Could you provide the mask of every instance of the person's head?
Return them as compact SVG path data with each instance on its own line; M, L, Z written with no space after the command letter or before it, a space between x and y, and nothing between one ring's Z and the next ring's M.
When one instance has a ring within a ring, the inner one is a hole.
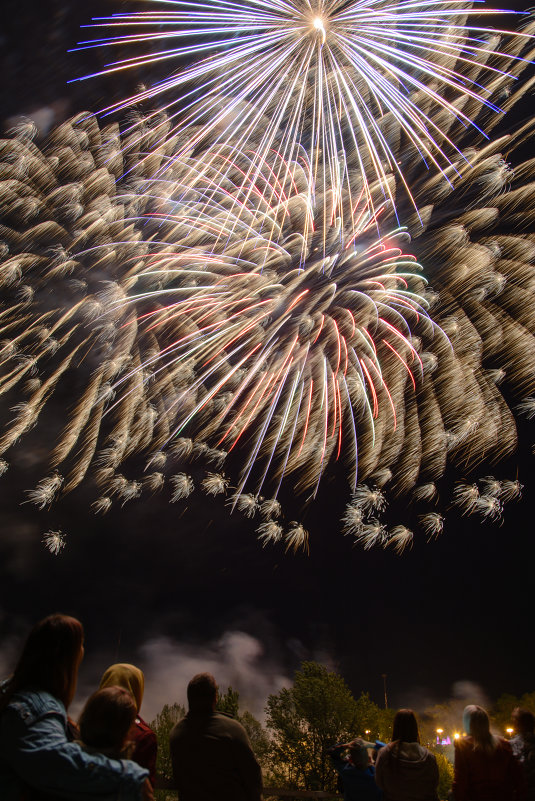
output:
M477 705L469 705L465 707L463 714L463 726L465 731L472 739L474 748L479 748L483 750L492 751L495 747L495 743L490 731L490 724L487 712L481 707Z
M85 745L98 749L111 749L120 751L124 745L130 728L135 719L137 710L135 702L130 692L122 687L114 686L109 686L92 694L86 703L79 720L80 736Z
M401 709L396 714L394 718L393 724L392 741L411 742L419 742L419 734L417 721L413 711L410 709Z
M121 687L127 690L131 694L135 701L137 710L139 713L144 693L144 674L140 669L133 665L126 663L114 664L107 668L102 677L100 684L101 689L112 686Z
M217 703L217 685L213 676L208 673L202 673L194 676L189 683L187 689L187 694L189 710L195 712L210 712L214 711Z
M535 717L532 712L525 708L517 707L512 712L512 718L513 726L516 732L522 734L533 734L535 729Z
M357 769L364 770L368 767L369 762L368 751L365 742L360 738L356 738L348 744L350 758L352 763Z
M9 698L14 692L31 687L48 692L61 701L67 709L75 694L79 666L83 656L83 648L84 636L82 624L75 618L59 614L53 614L38 622L28 636L21 655L9 683L7 694Z

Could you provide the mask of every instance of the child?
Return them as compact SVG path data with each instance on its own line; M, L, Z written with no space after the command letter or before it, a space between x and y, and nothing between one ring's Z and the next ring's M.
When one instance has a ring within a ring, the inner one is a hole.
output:
M129 758L129 751L127 739L129 730L136 717L136 704L131 694L121 687L111 686L97 691L90 696L81 714L79 722L81 745L91 753L101 753L111 758L120 759Z
M155 734L140 716L140 710L144 693L144 674L137 666L127 663L116 663L107 668L102 677L100 684L100 689L111 686L121 687L127 690L133 696L137 710L137 715L127 738L134 744L130 758L141 766L148 769L150 781L154 788L156 777L157 739Z
M349 743L334 745L326 751L330 756L343 786L344 801L381 801L382 793L375 783L375 769L370 763L368 748L374 749L376 746L361 739L357 738ZM348 751L349 759L343 759L341 755L344 750Z

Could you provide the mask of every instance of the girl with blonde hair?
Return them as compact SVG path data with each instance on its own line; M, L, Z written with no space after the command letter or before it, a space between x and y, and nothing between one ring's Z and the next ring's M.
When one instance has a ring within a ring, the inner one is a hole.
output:
M491 734L488 714L481 706L470 705L465 708L463 715L463 726L467 736L455 742L455 767L453 789L455 801L522 801L525 797L525 785L521 769L514 757L510 744L503 738Z

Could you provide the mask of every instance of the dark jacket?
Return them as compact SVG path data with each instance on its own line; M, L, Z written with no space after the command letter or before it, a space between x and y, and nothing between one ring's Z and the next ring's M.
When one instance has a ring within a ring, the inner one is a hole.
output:
M262 794L262 780L260 767L252 751L245 729L237 721L219 712L208 713L190 712L175 725L170 734L170 749L175 783L179 793L180 801L247 801L260 801Z
M384 801L438 801L437 791L439 778L437 762L433 754L424 747L416 743L395 742L387 745L379 751L376 763L376 782L383 791Z
M514 757L510 744L502 738L496 737L496 748L491 754L475 747L471 736L455 742L455 771L453 787L455 801L523 801L525 797L525 784L521 767Z
M369 766L365 769L360 769L356 767L351 763L344 760L340 759L335 755L331 755L332 762L342 780L344 792L344 801L381 801L382 797L382 793L375 781L375 767Z
M0 715L0 798L4 801L14 801L34 797L34 792L48 794L75 801L101 801L105 796L120 797L122 801L138 801L141 795L141 787L148 774L146 770L127 760L111 760L99 754L89 755L77 744L68 740L66 710L61 702L47 692L34 690L16 692Z
M510 744L515 757L521 764L526 782L527 796L528 801L535 801L535 735L519 733L510 740Z

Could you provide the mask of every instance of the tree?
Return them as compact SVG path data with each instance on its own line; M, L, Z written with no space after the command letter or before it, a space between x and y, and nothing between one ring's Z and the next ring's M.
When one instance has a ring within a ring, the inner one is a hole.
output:
M356 732L366 740L380 740L387 743L391 737L393 719L395 714L395 710L389 709L382 709L374 702L370 698L368 693L363 692L356 701L357 715L358 724Z
M238 719L239 713L239 693L229 686L224 694L218 694L218 699L216 707L217 711L227 714Z
M449 793L452 787L454 775L454 766L443 754L435 752L434 753L437 763L439 774L438 795L439 799L445 799L449 797Z
M379 708L379 713L377 723L377 732L376 739L386 743L390 742L392 737L393 723L396 712L396 710L391 708L383 709Z
M531 692L519 697L506 693L499 697L493 708L491 717L495 727L499 734L503 736L507 727L511 726L511 720L512 712L515 707L521 707L529 709L535 715L535 692Z
M506 692L499 697L491 712L491 716L494 727L500 735L503 735L506 728L511 725L511 715L514 708L521 705L520 698Z
M263 771L265 771L269 768L270 762L271 741L267 731L263 728L261 723L249 712L246 710L238 716L238 720L242 724L246 731L253 751Z
M184 717L185 713L184 707L177 703L171 705L165 704L161 711L149 725L156 734L158 742L157 764L156 766L157 774L168 780L172 780L173 776L169 744L169 736L172 729L177 722ZM162 799L166 797L166 791L158 791L158 798ZM174 797L176 800L176 792Z
M266 709L268 726L273 733L272 758L275 762L274 770L290 788L302 788L310 790L335 790L336 778L326 749L335 743L351 739L360 731L359 720L359 708L349 689L341 677L315 662L304 662L296 673L293 686L289 689L282 689L278 694L269 696Z

